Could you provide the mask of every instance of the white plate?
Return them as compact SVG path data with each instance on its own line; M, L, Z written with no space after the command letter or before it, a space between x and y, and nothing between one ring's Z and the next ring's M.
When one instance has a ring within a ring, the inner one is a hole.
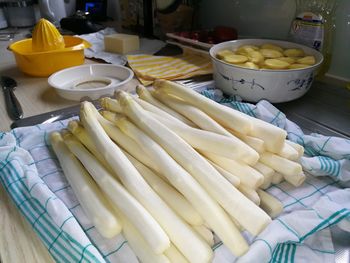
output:
M56 91L60 96L66 99L78 101L89 100L95 100L107 96L112 96L117 88L131 80L134 75L133 71L126 67L118 65L104 64L88 64L90 65L85 65L68 68L55 73L49 77L48 82Z

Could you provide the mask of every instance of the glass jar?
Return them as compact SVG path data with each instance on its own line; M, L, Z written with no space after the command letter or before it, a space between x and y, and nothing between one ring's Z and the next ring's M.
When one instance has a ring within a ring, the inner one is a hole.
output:
M290 40L294 42L306 45L320 51L324 57L324 62L319 72L319 75L323 75L329 69L332 53L332 39L335 28L335 17L334 12L336 4L336 0L296 0L296 13L290 29Z

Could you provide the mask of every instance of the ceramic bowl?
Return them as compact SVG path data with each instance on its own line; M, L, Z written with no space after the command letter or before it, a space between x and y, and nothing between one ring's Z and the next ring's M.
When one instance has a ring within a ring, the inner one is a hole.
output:
M313 49L303 45L284 41L263 39L243 39L220 43L212 47L209 52L213 63L213 75L216 86L222 90L226 94L240 96L244 101L256 102L260 100L265 99L273 103L285 102L297 99L305 94L310 88L315 76L317 70L323 61L323 57L321 53ZM275 70L259 69L252 69L244 68L224 62L216 57L216 53L221 50L226 49L234 50L240 46L249 44L259 46L266 43L270 43L278 45L285 49L288 48L300 48L308 55L313 55L316 59L316 64L306 68L300 69Z
M107 96L112 96L116 89L130 81L134 75L133 71L126 67L118 65L104 64L88 64L90 65L85 65L68 68L55 73L48 78L48 82L56 91L63 98L76 101L91 100L95 100Z

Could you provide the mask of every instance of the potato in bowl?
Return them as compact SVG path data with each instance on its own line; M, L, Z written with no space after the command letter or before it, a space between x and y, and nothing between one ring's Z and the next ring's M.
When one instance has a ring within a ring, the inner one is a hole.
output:
M304 95L310 88L314 78L317 69L323 61L323 57L321 53L311 48L295 43L285 41L262 39L244 39L220 43L214 46L210 50L210 54L213 64L215 85L222 90L225 94L238 95L247 101L254 102L265 99L273 103L277 103L289 101L296 99Z

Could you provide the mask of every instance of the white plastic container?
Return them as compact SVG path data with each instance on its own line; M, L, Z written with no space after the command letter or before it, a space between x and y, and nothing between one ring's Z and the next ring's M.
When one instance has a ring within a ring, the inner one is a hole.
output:
M91 64L89 65L85 65L68 68L55 73L49 77L48 82L56 91L58 95L66 99L75 101L94 100L107 96L112 96L116 89L130 81L134 75L133 71L126 67L118 65L102 64Z

